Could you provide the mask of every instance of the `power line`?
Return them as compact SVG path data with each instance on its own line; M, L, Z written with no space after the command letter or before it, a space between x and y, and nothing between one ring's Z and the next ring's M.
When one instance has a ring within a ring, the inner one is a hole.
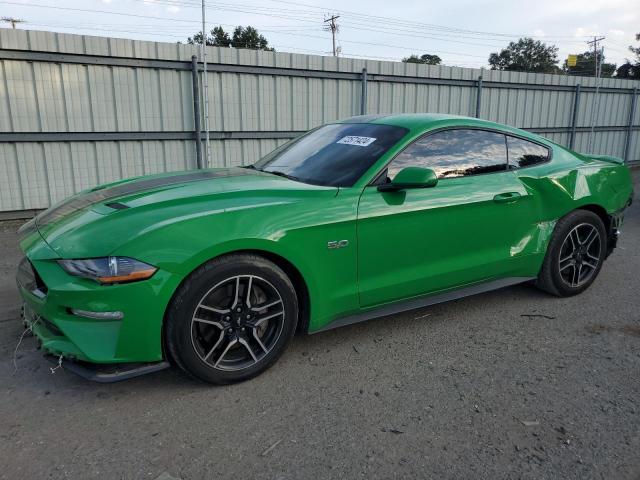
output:
M75 25L47 24L34 23L33 25L49 27L70 28L68 29L78 28L82 25L86 26L87 30L111 31L115 32L136 33L139 31L129 30L99 28L104 25L102 25L94 26L88 23ZM342 43L393 48L401 50L408 53L415 52L415 48L397 45L375 42L370 42L346 39L340 39ZM326 37L295 32L275 31L260 28L260 32L278 33L286 35L292 35L298 37L310 38L324 40ZM428 49L434 53L479 58L486 58L485 56L466 53L447 51L436 49ZM164 33L158 33L144 32L147 34L161 36L165 35L177 38L184 38L184 35L172 35ZM230 26L234 25L225 23L219 25ZM397 59L396 57L383 57L388 59ZM167 27L163 27L165 32Z
M315 16L316 13L301 10L283 9L276 11L270 8L244 4L232 4L216 2L207 6L207 9L222 10L259 15L264 15L291 20L302 21L306 23L315 23L308 15ZM415 33L415 28L426 29L436 29L440 33L431 33L431 35L449 35L459 37L463 31L471 35L477 35L493 37L497 36L504 37L529 36L535 37L535 35L525 34L511 34L492 32L484 32L409 21L399 19L395 20L377 16L345 11L345 12L364 19L385 19L387 24L405 25L408 32ZM166 20L166 18L101 10L94 10L46 5L2 1L0 3L24 6L30 6L65 10L82 11L90 13L101 13L128 16L140 18L152 18ZM153 3L172 6L183 6L193 8L198 8L198 3L181 0L157 0ZM268 1L297 5L305 5L281 0L270 0ZM544 36L544 38L577 38L573 36ZM198 23L194 21L179 19L171 19L174 21ZM315 9L320 9L320 7L306 5ZM356 20L353 24L364 25ZM133 0L144 2L146 0ZM575 39L572 43L579 41ZM241 7L248 7L249 10Z
M398 18L378 16L374 15L364 14L357 12L345 10L341 10L337 12L343 15L350 14L357 15L363 18L382 20L386 23L401 23L415 25L422 27L427 27L441 29L446 31L463 33L463 32L505 37L520 37L524 36L531 37L538 37L547 38L547 36L538 36L530 34L515 34L491 32L487 32L457 28L447 26L410 21ZM318 9L323 7L286 0L266 0L272 2L285 4L298 5ZM561 38L577 38L572 35L557 35L548 37Z
M455 40L445 37L466 38L477 40L479 33L468 35L458 33L453 30L450 32L428 32L430 35L423 35L424 27L420 27L419 32L414 29L418 27L406 27L403 29L398 28L392 29L382 27L375 28L369 28L371 21L361 22L355 20L348 23L352 29L366 31L372 31L378 33L383 32L392 35L406 37L408 32L414 38L423 38L433 40L477 46L485 46L497 48L504 48L504 44L492 44ZM256 15L269 15L292 20L302 21L307 23L311 21L306 17L291 16L291 12L295 12L299 15L315 15L308 12L297 10L284 10L276 11L267 8L243 4L230 4L217 2L209 7L219 10L246 13ZM194 7L194 5L183 0L156 0L156 3L167 5L181 5L189 7ZM567 43L582 43L582 41L576 40L564 42ZM143 2L146 0L131 0L134 1ZM498 40L495 37L488 40ZM368 15L364 17L374 17Z
M441 26L436 26L436 31L428 31L429 35L425 35L415 31L416 25L431 25L402 20L394 21L399 24L406 25L406 27L392 30L385 28L367 28L371 24L359 22L357 18L382 18L377 16L354 13L353 30L371 31L408 38L425 39L447 42L501 48L503 46L474 42L467 42L445 37L478 38L471 35L505 36L510 34L474 31ZM223 10L233 12L248 13L253 15L270 16L296 22L310 23L308 30L315 30L311 25L317 24L311 17L317 17L318 13L299 10L285 9L276 9L247 5L217 2L206 5L207 10ZM128 17L167 21L165 17L108 11L25 3L21 2L0 1L0 4L7 4L93 13L101 13ZM400 49L406 51L425 50L419 47L413 48L396 45L350 40L342 40L342 42ZM166 5L178 5L190 8L198 8L197 3L186 0L155 0L155 4ZM169 31L179 32L179 26L174 23L170 26L165 25L161 26L163 33L143 32L147 35L164 36L170 36ZM296 27L298 31L290 30L271 31L275 33L292 34L309 38L325 38L298 32L305 31L305 27ZM429 51L450 55L486 58L485 56L429 49ZM187 28L187 24L197 24L197 21L177 18L172 18L171 22L181 22ZM333 50L337 53L335 33L337 33L337 23L335 32L332 32ZM282 0L268 0L274 2L301 5L295 3ZM141 33L138 26L132 26L137 30L125 32L136 33ZM291 28L293 27L281 24L280 28ZM102 29L106 31L118 31L114 29ZM465 31L470 33L467 35L460 33ZM312 8L318 9L321 7L312 6ZM393 26L394 20L388 23ZM341 15L331 15L336 18ZM384 57L396 60L394 57ZM146 1L144 0L131 0L135 1ZM172 36L177 38L178 34ZM335 24L335 18L332 23Z
M478 35L491 37L500 36L518 36L513 34L504 34L488 32L479 32L440 26L433 27L423 23L403 21L399 22L385 21L385 25L396 26L393 31L398 32L421 33L425 30L436 30L436 32L427 32L433 36L427 38L436 39L441 36L450 36L477 39ZM287 9L275 10L271 8L245 4L232 4L216 2L211 4L211 8L222 10L260 15L267 14L295 20L309 22L309 15L315 16L316 14L308 11ZM380 17L351 12L356 20L350 20L350 25L371 26L371 19L380 19ZM186 0L156 0L156 3L164 5L179 5L189 7L195 6ZM564 41L566 43L583 43L574 36L556 36L573 39ZM383 31L390 32L390 30L377 28L376 32ZM485 46L501 47L504 45L494 45L481 44ZM544 36L543 38L556 38L553 36ZM536 36L534 35L523 34L519 36ZM373 30L369 28L359 28L363 30ZM489 40L498 40L498 38L489 38ZM469 44L480 45L475 43L464 42ZM314 8L321 9L321 7L310 6ZM131 0L141 2L146 0ZM361 17L364 21L357 21ZM466 35L460 32L469 32ZM403 28L396 27L401 25ZM443 39L443 41L452 41Z
M258 15L267 15L310 23L309 14L315 17L316 13L300 10L285 9L275 10L273 8L237 3L232 4L218 2L210 4L210 8L226 11L230 11ZM422 33L426 29L435 29L437 33L429 32L432 37L424 38L440 39L434 36L450 36L477 39L478 35L491 37L500 36L518 36L514 34L507 34L467 30L441 26L434 27L427 24L405 21L386 21L385 24L392 25L401 25L405 29L395 28L396 32ZM380 17L352 12L356 20L351 21L354 25L367 26L371 25L371 19ZM156 3L164 5L177 5L194 8L194 4L186 0L156 0ZM583 43L574 36L543 36L542 38L569 38L573 40L565 40L564 43ZM492 45L482 44L482 46L489 46L502 47L503 45ZM356 21L360 17L364 18L366 22ZM534 36L536 35L522 34L520 36ZM322 7L309 6L320 10ZM468 44L479 45L475 43L463 42ZM467 36L459 32L468 32ZM382 30L391 33L387 28ZM146 0L131 0L141 2ZM488 38L492 40L499 40L496 38ZM293 2L280 2L284 4ZM371 30L364 28L359 28L363 30ZM443 39L441 41L454 41ZM457 40L456 43L464 43ZM382 29L373 30L377 32Z
M215 3L207 6L207 9L224 10L241 13L246 13L258 15L266 15L291 20L302 21L306 23L316 23L308 17L304 18L290 15L293 10L283 10L284 14L273 13L273 10L265 11L263 7L248 6L254 9L252 10L238 8L238 4ZM77 11L92 13L101 13L115 15L127 16L139 18L147 18L163 20L168 20L162 17L117 12L101 10L94 10L46 5L2 1L1 3L16 5ZM464 42L451 40L444 38L438 38L441 36L454 36L452 32L430 33L431 36L419 35L413 29L403 31L410 33L415 37L426 38L458 43L463 43L480 46L492 46L499 47L502 45L497 45L479 44L475 42ZM163 5L179 5L194 8L198 8L197 4L176 0L156 0L155 3ZM363 28L359 26L352 27L356 29L379 32L380 29ZM171 19L174 21L192 23L198 23L192 20L176 19ZM387 29L382 29L391 34L397 34L398 30L390 31ZM356 21L354 25L369 25L369 23L364 24ZM301 14L309 15L309 12L295 11ZM145 2L145 0L132 0L134 1ZM455 37L460 37L460 34L456 34ZM372 17L368 15L364 17Z
M115 12L111 11L86 9L48 5L37 4L21 2L16 2L6 1L2 0L0 4L16 5L24 7L35 7L60 10L85 12L94 14L99 13L129 17L141 18L156 19L167 21L169 19L165 17L152 16L129 13ZM192 20L172 19L172 21L198 24L200 22Z
M127 17L144 18L162 20L168 20L167 18L154 16L117 12L102 10L93 10L77 8L24 3L20 3L7 1L0 1L0 3L7 4L45 8L92 13L99 13L123 16ZM443 42L464 44L478 46L487 46L499 48L499 45L480 44L476 42L467 42L442 38L432 36L412 34L412 38L422 38L443 41ZM397 36L406 37L407 35L397 31L390 31L386 29L376 29L360 27L352 27L357 30L380 32L380 31ZM183 2L157 0L157 4L183 4ZM196 24L199 22L192 20L176 19L171 19L173 21ZM233 9L228 9L231 11L245 13L252 13L245 10ZM271 14L271 16L288 19L292 19L286 16ZM194 4L184 4L190 7L197 8ZM207 9L217 8L212 6L207 6ZM302 21L314 23L309 20ZM136 1L145 1L143 0L133 0Z
M91 13L101 13L119 16L163 20L165 21L169 19L164 17L127 13L117 12L102 10L94 10L78 8L46 5L29 3L22 3L6 1L0 1L0 4L8 4L52 9L68 11L75 11ZM174 19L172 21L194 24L198 24L199 22L194 20ZM367 43L371 45L378 45L380 44L371 43ZM418 37L431 38L424 36L415 36ZM136 30L129 33L138 33ZM468 42L455 42L458 43L470 43ZM442 53L452 53L450 52L439 52ZM468 54L458 54L469 56ZM364 30L372 30L370 29L361 29ZM125 32L123 29L119 31ZM158 34L150 34L159 36ZM443 40L444 41L450 41L448 40Z

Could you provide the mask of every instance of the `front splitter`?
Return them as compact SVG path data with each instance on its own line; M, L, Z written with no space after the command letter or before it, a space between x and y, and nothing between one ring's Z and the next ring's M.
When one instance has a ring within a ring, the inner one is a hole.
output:
M93 364L65 359L59 360L56 356L45 355L45 358L52 363L60 366L64 369L88 380L100 383L110 383L122 381L163 370L171 366L169 362L165 361L149 363L105 364Z

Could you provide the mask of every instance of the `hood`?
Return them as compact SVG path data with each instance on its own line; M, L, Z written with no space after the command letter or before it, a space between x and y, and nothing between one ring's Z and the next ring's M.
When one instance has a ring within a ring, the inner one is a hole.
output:
M74 196L44 211L23 227L22 236L26 240L35 229L57 255L64 258L79 258L109 254L122 243L155 226L196 216L209 215L248 208L258 208L300 201L310 196L335 195L338 188L309 185L255 170L244 168L224 168L145 176L97 187ZM32 240L21 245L26 251ZM87 245L88 239L91 243L91 249Z
M237 168L239 169L221 169L190 172L183 172L165 175L155 175L135 178L96 187L87 192L83 192L47 209L36 217L36 223L39 229L45 228L60 220L86 208L101 204L114 210L129 208L127 204L117 201L124 198L138 196L144 198L160 192L172 191L176 186L218 178L223 178L251 174L250 170Z

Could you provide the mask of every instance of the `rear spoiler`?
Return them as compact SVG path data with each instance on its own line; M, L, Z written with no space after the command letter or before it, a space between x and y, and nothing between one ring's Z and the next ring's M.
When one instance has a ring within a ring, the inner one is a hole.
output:
M588 160L594 160L601 161L618 164L623 164L625 163L623 159L622 158L608 155L581 154L583 155L582 156L586 158Z

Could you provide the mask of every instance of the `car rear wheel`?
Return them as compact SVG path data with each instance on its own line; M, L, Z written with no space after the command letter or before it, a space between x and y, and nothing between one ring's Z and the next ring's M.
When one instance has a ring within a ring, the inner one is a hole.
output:
M231 383L249 379L261 373L272 365L282 353L295 332L298 313L298 308L295 290L288 277L278 266L257 255L236 254L214 259L198 269L181 285L172 302L166 317L166 344L171 356L182 369L195 377L208 382L219 384Z
M549 244L544 262L536 283L538 287L552 294L565 297L578 294L587 289L596 278L603 264L606 254L607 242L605 226L599 216L588 210L576 210L559 220Z

